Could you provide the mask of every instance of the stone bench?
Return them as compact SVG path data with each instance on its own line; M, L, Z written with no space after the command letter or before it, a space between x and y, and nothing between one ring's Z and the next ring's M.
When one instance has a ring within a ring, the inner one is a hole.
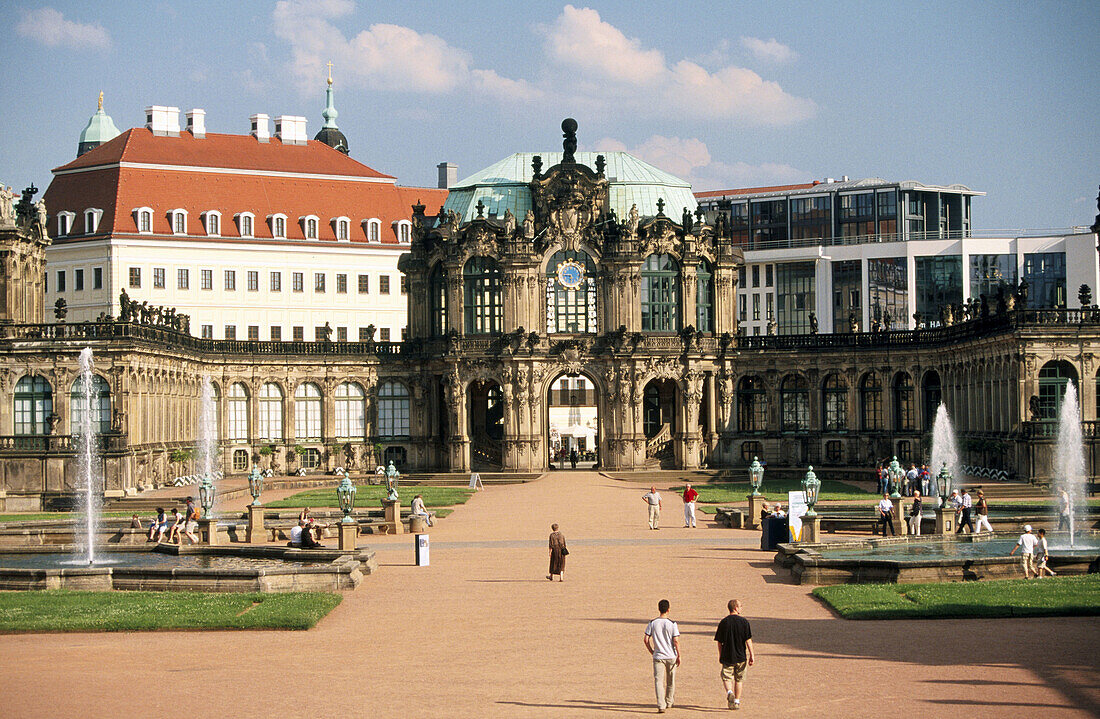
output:
M743 509L730 507L717 507L715 514L716 522L721 526L729 528L745 528L745 512Z

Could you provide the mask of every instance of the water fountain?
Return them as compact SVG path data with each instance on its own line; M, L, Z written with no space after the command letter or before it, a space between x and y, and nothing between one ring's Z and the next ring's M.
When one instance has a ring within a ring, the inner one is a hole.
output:
M933 426L930 470L934 484L938 482L938 473L945 464L953 477L961 478L961 470L955 436L950 418L945 404L941 403L937 410ZM950 487L937 487L933 494L938 494L944 501L950 492Z
M79 356L80 373L77 386L79 400L82 404L82 411L77 413L78 421L73 430L77 447L78 491L81 495L81 517L77 524L76 544L82 555L81 562L90 565L95 564L95 545L102 502L101 485L101 470L96 443L96 420L98 416L98 395L91 347L82 350Z
M1070 498L1069 513L1069 542L1071 548L1075 546L1074 530L1075 514L1075 507L1084 495L1086 466L1079 408L1076 389L1073 382L1067 382L1062 402L1057 439L1052 470L1056 488L1066 492Z
M204 375L202 379L197 449L197 453L201 474L204 478L208 477L212 484L217 480L216 470L218 448L216 407L213 384L209 375ZM216 487L211 491L216 493Z

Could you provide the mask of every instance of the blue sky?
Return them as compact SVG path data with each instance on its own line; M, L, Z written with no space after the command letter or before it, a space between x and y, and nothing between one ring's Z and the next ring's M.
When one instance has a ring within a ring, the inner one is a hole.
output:
M844 175L966 184L989 195L974 202L976 229L1057 228L1092 224L1100 175L1100 2L968 3L698 2L467 3L315 1L313 2L5 2L0 17L8 31L0 55L6 70L0 77L0 183L46 187L52 168L70 160L99 91L120 130L142 124L149 104L205 108L208 131L245 133L250 113L305 115L311 137L321 126L326 61L333 61L340 123L355 158L408 184L434 185L437 162L456 162L460 178L515 151L560 149L560 119L577 117L580 149L627 149L704 189L798 182Z

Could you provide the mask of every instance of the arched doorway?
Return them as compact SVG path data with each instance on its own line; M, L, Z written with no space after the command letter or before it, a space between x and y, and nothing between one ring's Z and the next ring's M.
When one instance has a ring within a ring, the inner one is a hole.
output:
M677 419L677 383L668 379L659 380L655 379L646 384L643 396L643 429L646 439L646 465L674 468L676 461L674 440L679 430Z
M1055 421L1059 419L1066 386L1069 381L1077 385L1077 373L1074 367L1068 362L1064 360L1052 360L1043 365L1038 376L1038 419L1044 421Z
M468 424L469 430L471 467L476 470L499 471L503 463L504 418L504 405L501 387L495 380L476 380L470 384L467 394L468 398Z
M558 469L593 469L600 465L600 448L599 413L596 383L586 374L562 374L551 383L547 392L547 427L549 455L549 462Z

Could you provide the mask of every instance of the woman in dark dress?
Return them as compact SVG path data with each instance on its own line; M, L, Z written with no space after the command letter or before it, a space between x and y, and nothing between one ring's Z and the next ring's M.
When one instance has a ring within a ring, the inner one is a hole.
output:
M554 575L559 575L559 581L564 581L564 577L565 557L567 553L565 536L558 529L558 524L552 524L552 532L549 537L549 549L550 553L549 568L549 573L546 578L551 581Z

